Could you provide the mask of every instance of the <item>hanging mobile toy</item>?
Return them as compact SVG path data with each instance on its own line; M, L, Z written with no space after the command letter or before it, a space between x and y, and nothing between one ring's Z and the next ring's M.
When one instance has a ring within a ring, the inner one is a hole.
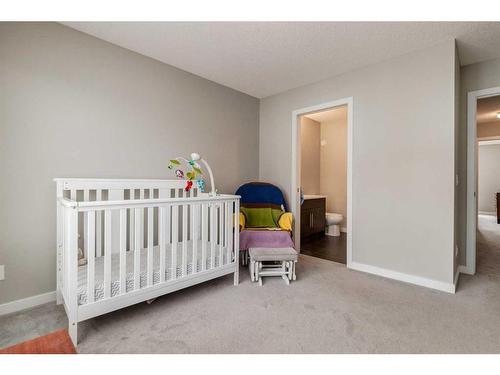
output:
M193 182L191 180L187 180L189 181L186 181L186 185L184 190L187 192L190 191L193 185Z
M180 166L182 161L189 165L191 168L191 170L185 173L180 169L176 169L175 172L176 177L183 179L187 179L185 189L183 190L187 191L191 190L193 186L193 181L196 181L196 185L201 192L204 192L206 186L205 182L201 176L203 175L203 172L198 161L201 161L209 172L210 180L212 189L209 195L215 196L216 192L213 175L212 171L208 163L203 159L196 153L191 153L191 160L182 157L178 157L170 160L168 165L168 169L173 169Z
M175 165L176 166L179 166L180 164L181 163L177 160L175 159L171 159L173 160L170 160L168 165L168 169L173 169Z
M202 179L198 179L197 181L196 179L197 185L197 186L201 192L204 192L205 190L206 185L204 180Z

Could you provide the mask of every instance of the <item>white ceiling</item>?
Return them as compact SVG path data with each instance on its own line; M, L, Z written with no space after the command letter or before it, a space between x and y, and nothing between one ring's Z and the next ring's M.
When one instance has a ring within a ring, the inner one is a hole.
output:
M65 25L142 54L213 81L259 98L275 94L382 61L453 38L457 39L461 64L465 65L494 58L500 57L500 22L332 22L141 22L64 22Z
M477 105L477 124L492 123L496 123L496 122L500 123L500 119L497 118L497 113L500 113L500 96L496 96L492 97L484 98L478 100Z

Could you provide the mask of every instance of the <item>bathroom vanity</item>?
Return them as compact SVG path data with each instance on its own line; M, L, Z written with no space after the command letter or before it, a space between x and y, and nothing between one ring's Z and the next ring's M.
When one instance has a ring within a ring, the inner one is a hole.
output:
M325 230L326 196L314 195L304 195L304 201L301 207L301 239L305 239L314 236L325 236Z

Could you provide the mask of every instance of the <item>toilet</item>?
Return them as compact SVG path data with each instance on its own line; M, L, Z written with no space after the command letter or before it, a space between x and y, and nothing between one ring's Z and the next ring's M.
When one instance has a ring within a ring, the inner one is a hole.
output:
M334 213L326 213L326 235L335 236L340 236L340 223L341 223L343 219L343 215L342 214Z

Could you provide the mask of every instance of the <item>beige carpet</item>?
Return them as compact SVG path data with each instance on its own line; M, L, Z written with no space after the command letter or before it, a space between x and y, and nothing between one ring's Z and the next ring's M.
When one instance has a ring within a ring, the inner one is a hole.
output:
M298 281L287 287L281 279L266 279L263 287L250 283L246 269L242 270L242 281L239 287L232 286L232 277L226 277L162 297L150 306L144 303L105 315L80 324L79 353L479 353L500 353L500 230L481 218L477 276L461 276L457 294L453 295L349 270L342 265L308 256L301 256L297 270ZM66 323L64 311L52 303L32 310L0 318L0 348L63 327Z

